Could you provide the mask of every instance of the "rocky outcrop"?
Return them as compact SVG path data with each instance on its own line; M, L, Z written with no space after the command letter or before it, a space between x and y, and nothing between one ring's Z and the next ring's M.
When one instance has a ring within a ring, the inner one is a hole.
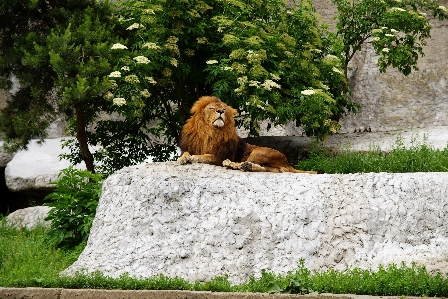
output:
M209 165L197 164L180 166L173 162L146 164L125 168L112 175L104 182L102 194L86 248L75 263L62 273L70 276L79 271L100 271L115 278L124 273L141 278L161 274L205 281L215 276L227 274L232 282L247 280L251 275L260 275L262 269L282 273L295 269L298 259L303 258L310 270L322 270L329 268L344 270L351 266L374 268L381 264L417 261L426 265L430 269L448 272L448 227L444 216L447 212L448 173L424 173L392 174L380 173L341 175L306 175L287 173L246 173Z
M46 206L36 206L17 210L6 217L6 224L13 227L19 229L23 227L27 229L31 229L35 228L39 226L49 228L52 222L45 220L51 208Z

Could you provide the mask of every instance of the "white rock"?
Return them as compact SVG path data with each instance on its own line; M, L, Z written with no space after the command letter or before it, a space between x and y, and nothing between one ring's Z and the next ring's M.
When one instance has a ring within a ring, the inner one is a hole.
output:
M232 283L246 280L252 275L259 276L262 269L283 274L295 268L299 259L303 257L310 270L324 270L328 268L343 270L353 266L374 269L381 264L417 261L426 265L430 269L448 272L448 224L444 220L448 211L446 197L448 186L448 173L368 174L333 175L304 175L288 173L246 173L209 165L198 164L181 166L174 163L154 163L125 168L112 175L106 180L87 246L77 261L62 273L70 276L79 271L99 271L116 278L127 271L131 276L146 277L159 274L182 277L189 280L208 280L214 276L228 274Z
M56 181L58 175L61 170L70 166L69 160L59 160L59 155L63 153L67 153L67 150L61 148L61 138L47 139L42 145L37 144L37 140L32 140L28 147L28 150L23 150L16 153L12 159L7 165L5 171L5 179L8 189L14 192L41 191L48 191L54 189L55 185L49 183ZM85 169L84 165L78 165L76 167Z
M17 210L10 214L6 218L6 224L18 228L24 227L30 229L34 228L38 226L49 227L52 223L49 221L44 221L48 214L51 208L46 206L33 206L35 207L30 207L22 209Z

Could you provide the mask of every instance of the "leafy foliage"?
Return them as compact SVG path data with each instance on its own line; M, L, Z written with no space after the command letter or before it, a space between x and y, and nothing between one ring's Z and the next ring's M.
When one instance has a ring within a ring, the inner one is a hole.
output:
M341 92L346 83L342 72L340 60L328 40L322 41L330 34L320 26L311 2L303 1L298 5L288 8L283 1L276 0L262 1L189 1L172 0L168 1L125 1L120 11L123 15L122 22L129 32L129 43L114 45L114 49L122 55L110 77L116 87L113 91L117 112L122 114L130 122L161 119L157 128L147 130L157 137L165 136L169 142L178 140L181 125L188 118L191 105L201 95L216 95L232 106L240 110L239 124L249 128L252 134L257 134L259 120L268 119L274 124L282 124L293 119L309 134L320 138L340 128L336 120L343 114L345 108L353 108Z
M385 72L389 65L406 75L410 74L412 69L418 70L417 63L418 57L424 55L423 48L426 44L426 40L430 37L430 31L432 27L427 17L427 12L441 20L448 19L448 10L437 1L419 0L332 0L337 7L338 12L337 19L337 34L342 40L342 53L344 60L344 71L347 78L348 64L356 52L360 50L364 42L370 39L377 55L379 55L378 64L381 72Z
M73 247L78 245L87 240L101 193L103 179L101 174L94 174L85 170L80 170L70 167L61 171L58 179L55 183L57 186L53 193L50 194L44 199L50 202L44 205L52 207L46 220L51 220L50 240L59 246L68 247Z

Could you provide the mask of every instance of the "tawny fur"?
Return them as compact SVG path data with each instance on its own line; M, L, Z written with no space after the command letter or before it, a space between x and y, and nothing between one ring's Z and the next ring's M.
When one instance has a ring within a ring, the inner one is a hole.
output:
M302 171L292 168L289 164L285 155L276 150L265 147L260 147L246 143L243 139L238 136L235 128L234 115L238 112L224 103L216 97L208 96L204 96L194 103L190 111L192 115L187 121L182 130L179 145L182 153L178 161L181 164L192 163L204 163L216 165L222 165L229 168L250 171L288 172L307 173L315 174L317 172L311 171Z

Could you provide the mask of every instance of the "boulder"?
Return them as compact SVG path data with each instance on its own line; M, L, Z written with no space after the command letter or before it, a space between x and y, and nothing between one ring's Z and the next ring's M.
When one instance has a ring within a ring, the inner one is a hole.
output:
M251 275L260 276L262 269L283 274L296 268L297 263L302 257L310 270L324 270L329 268L344 270L354 266L373 269L379 265L413 261L427 265L427 269L448 272L448 225L444 218L447 212L448 173L416 173L398 174L380 173L337 175L307 175L291 173L247 173L204 164L178 165L174 162L145 164L125 168L110 176L105 182L87 245L77 261L64 271L62 275L73 275L79 271L91 272L99 271L108 276L117 277L125 273L137 277L148 277L159 274L182 277L186 279L206 281L218 275L228 274L230 282L237 283L247 280Z
M44 221L48 214L51 208L46 206L33 206L35 207L30 207L22 209L17 210L6 217L6 224L14 227L18 229L23 227L29 229L35 228L39 226L46 227L50 227L51 223L50 221Z
M38 144L37 140L32 140L29 145L27 150L22 150L16 153L10 162L7 164L5 172L5 179L8 189L14 192L48 192L54 189L55 185L50 183L57 180L57 176L61 170L70 166L70 162L66 160L60 160L59 155L68 151L61 148L61 138L55 138L53 139L46 139L42 145ZM83 168L80 164L75 167Z

